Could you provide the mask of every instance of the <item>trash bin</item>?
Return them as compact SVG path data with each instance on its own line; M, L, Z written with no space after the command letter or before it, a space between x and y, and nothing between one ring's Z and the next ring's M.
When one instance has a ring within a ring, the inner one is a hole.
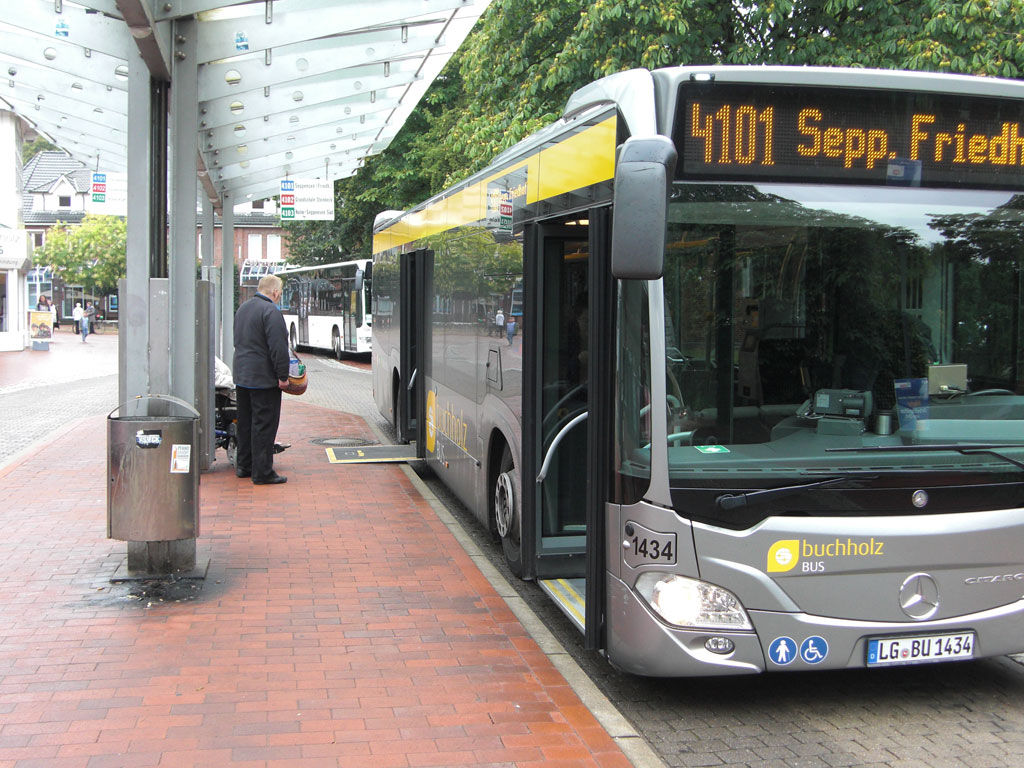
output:
M198 505L198 437L199 413L185 401L166 395L146 395L135 399L156 399L168 401L190 412L188 416L113 416L128 403L121 404L108 415L108 449L107 538L139 542L169 541L196 538L199 532Z

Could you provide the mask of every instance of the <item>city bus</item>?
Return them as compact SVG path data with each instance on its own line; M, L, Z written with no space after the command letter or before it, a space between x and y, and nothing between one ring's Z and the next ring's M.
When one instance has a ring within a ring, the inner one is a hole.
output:
M390 307L388 322L374 325L373 389L377 407L497 539L512 573L538 583L614 666L637 675L675 677L889 666L991 657L1024 648L1024 83L964 76L832 68L690 66L613 74L575 92L558 121L496 157L488 167L410 210L378 214L374 232L374 302ZM490 334L478 308L497 297L512 297L521 281L518 332L506 339Z
M292 348L304 347L331 350L339 360L348 355L370 353L372 317L370 310L370 295L372 263L368 258L323 265L287 268L277 273L283 282L282 310L286 323Z

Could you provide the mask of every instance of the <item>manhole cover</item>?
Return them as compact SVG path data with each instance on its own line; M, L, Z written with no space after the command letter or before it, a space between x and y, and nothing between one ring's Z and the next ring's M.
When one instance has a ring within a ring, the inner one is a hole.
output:
M362 438L346 437L333 437L331 438L319 438L311 440L312 444L328 447L354 447L372 445L376 445L377 443Z

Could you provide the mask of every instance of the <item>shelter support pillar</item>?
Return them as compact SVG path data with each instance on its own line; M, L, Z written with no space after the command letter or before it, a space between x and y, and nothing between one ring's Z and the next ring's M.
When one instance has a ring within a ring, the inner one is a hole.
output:
M176 20L172 37L174 44L173 56L170 123L170 215L169 226L170 246L169 263L171 364L170 377L171 394L189 403L195 403L195 342L197 265L196 261L198 124L198 88L197 25L194 20Z
M166 168L156 166L154 159L164 154L152 151L153 134L149 127L154 120L164 123L159 115L154 114L154 91L160 91L141 57L132 55L129 59L128 106L127 241L126 276L119 287L119 404L150 393L149 302L149 285L155 201L166 198ZM128 413L140 415L133 407ZM145 408L145 403L139 403L137 407Z
M215 246L215 222L213 201L206 194L202 194L201 247L200 252L202 268L201 273L201 279L214 282L215 296L219 289L219 279L215 275L216 270L214 258ZM214 311L211 317L215 341L219 337L220 317L218 312ZM215 342L214 350L215 354L219 351L219 344Z
M131 359L148 359L149 386L153 392L171 395L191 404L196 403L196 263L197 200L198 60L196 54L197 24L191 20L174 21L169 115L169 139L130 122L130 136L161 143L168 148L167 152L153 154L169 156L169 216L166 222L167 232L151 232L150 244L160 243L169 234L168 261L165 274L156 273L144 292L150 301L141 314L148 326L148 353ZM128 541L128 571L155 575L193 571L196 564L196 541L194 537L169 541ZM162 220L162 209L147 211L136 219L151 223ZM129 204L143 205L150 195L134 194L129 187ZM149 164L128 164L140 174ZM130 239L128 279L133 279ZM193 446L192 461L199 461L198 446ZM162 174L153 183L164 184ZM195 528L198 533L198 508Z
M232 194L226 191L223 195L222 222L222 272L221 276L222 322L221 358L229 367L233 366L233 326L235 310L235 297L237 281L235 274L234 220L233 211L234 202Z

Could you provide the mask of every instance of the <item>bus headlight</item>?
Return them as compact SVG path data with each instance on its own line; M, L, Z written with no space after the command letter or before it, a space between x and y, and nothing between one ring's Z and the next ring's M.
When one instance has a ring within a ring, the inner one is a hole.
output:
M739 601L730 591L705 582L672 574L651 571L642 574L637 580L635 588L645 599L658 615L671 624L683 627L746 630L752 629L752 624Z

